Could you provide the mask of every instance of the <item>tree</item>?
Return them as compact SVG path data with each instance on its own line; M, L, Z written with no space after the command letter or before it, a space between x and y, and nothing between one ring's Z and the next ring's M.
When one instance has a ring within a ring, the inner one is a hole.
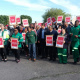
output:
M32 22L32 18L29 16L25 15L21 15L20 18L21 18L21 22L22 24L22 19L28 19L29 24L33 23Z
M63 10L55 8L53 8L46 10L47 11L43 14L42 18L43 16L43 22L45 23L46 22L48 17L55 17L57 21L57 17L60 15L63 15L63 20L65 20L65 17L70 16L72 15L70 14L68 14L63 11Z
M0 23L6 25L9 23L9 17L5 15L0 15Z

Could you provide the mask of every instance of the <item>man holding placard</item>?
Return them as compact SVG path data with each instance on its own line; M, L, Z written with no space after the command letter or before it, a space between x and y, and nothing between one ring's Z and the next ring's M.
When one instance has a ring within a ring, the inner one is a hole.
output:
M53 35L53 46L51 46L49 47L49 51L50 59L48 60L52 60L55 61L56 60L56 56L57 50L55 46L56 44L57 35L58 35L57 31L53 30L53 27L51 26L49 26L49 31L48 35Z
M1 58L2 56L2 61L5 61L6 63L7 59L7 55L6 50L7 46L7 42L9 38L9 34L8 34L7 30L4 29L4 25L2 23L1 26L0 36L2 36L3 40L2 44L4 42L3 46L4 47L0 48Z
M18 39L18 43L16 44L18 44L18 48L17 49L13 49L13 51L15 55L15 60L18 62L20 62L20 49L22 46L21 41L22 43L23 39L22 34L21 35L18 31L18 28L15 28L14 31L14 35L13 33L12 38L17 38Z

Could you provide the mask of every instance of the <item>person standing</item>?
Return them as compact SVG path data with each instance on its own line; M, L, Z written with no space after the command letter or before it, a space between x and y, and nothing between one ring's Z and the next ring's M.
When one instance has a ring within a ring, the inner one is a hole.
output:
M46 38L47 30L49 29L45 28L45 24L43 22L42 25L38 35L39 35L38 39L38 43L40 43L41 51L41 57L42 55L41 59L43 59L47 57L46 48Z
M71 28L71 33L70 31L71 39L72 52L74 60L74 64L78 64L76 63L79 62L79 49L78 51L79 44L80 32L79 21L77 19L75 22L75 26Z
M7 30L4 29L4 25L2 24L1 25L0 37L1 35L3 37L4 47L5 48L1 48L0 51L2 59L2 61L5 61L6 63L7 59L7 51L6 50L7 46L7 42L9 38L9 34L8 34Z
M14 28L14 35L13 33L12 38L18 38L18 49L13 49L13 53L15 54L15 60L17 63L20 62L20 49L22 46L22 44L21 44L23 40L22 33L21 35L18 31L18 28Z
M26 37L25 42L27 47L29 47L29 52L30 56L29 60L32 60L33 57L33 61L36 61L36 47L35 43L37 42L37 37L34 31L31 30L31 27L28 27L28 33L27 31L26 35L25 39Z
M56 30L55 29L54 31L52 26L49 26L49 31L48 35L53 35L53 46L51 47L49 47L49 53L50 57L49 61L54 60L52 61L56 61L57 48L54 46L56 46L56 42L57 36L58 34Z
M69 39L68 34L67 36L66 29L64 28L62 28L62 31L61 36L64 36L63 47L64 48L58 48L58 54L59 62L65 64L67 63L67 50Z

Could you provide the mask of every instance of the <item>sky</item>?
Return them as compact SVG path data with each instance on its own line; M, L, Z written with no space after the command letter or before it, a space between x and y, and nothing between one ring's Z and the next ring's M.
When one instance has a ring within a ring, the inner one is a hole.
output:
M0 0L0 15L16 15L16 17L19 17L21 15L28 15L32 17L32 22L38 21L36 22L40 23L44 21L43 20L42 16L45 12L47 9L54 8L59 8L66 12L66 13L70 13L72 16L73 17L74 17L80 14L80 7L79 9L80 4L79 0Z

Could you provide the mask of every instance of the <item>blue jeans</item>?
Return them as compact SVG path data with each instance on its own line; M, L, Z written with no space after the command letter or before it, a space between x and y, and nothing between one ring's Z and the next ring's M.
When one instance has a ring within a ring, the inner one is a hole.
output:
M36 58L36 47L35 43L33 44L28 44L29 48L30 59L31 58L33 57L35 60Z

